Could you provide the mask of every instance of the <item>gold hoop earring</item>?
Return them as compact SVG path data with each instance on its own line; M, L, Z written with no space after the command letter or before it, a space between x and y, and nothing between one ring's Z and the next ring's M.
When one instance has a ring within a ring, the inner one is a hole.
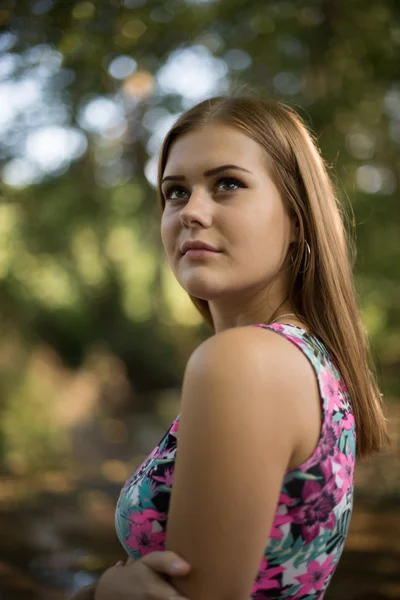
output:
M303 269L298 272L302 274L306 272L310 264L311 260L311 250L309 245L307 241L305 240L304 239L305 248L306 246L306 251ZM291 254L290 259L290 265L293 266L295 262L293 258L293 254Z
M311 250L309 245L307 241L305 239L304 242L306 247L305 262L303 269L300 271L299 272L303 274L304 273L306 272L309 267L311 260Z

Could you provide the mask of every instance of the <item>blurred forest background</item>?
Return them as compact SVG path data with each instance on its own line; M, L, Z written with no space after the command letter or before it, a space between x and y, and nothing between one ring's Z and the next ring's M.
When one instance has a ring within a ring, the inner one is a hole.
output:
M355 271L363 319L370 334L394 442L390 452L358 466L356 499L349 540L326 600L378 600L400 598L400 375L400 5L398 0L174 0L17 0L0 2L0 147L1 165L0 212L0 594L1 600L55 600L91 581L124 555L114 532L114 508L121 486L139 461L152 449L178 412L179 393L185 360L207 333L191 303L173 279L163 259L159 233L159 213L154 186L156 158L162 138L180 113L205 97L238 89L244 84L294 105L314 130L337 183L345 205L354 210L358 255Z

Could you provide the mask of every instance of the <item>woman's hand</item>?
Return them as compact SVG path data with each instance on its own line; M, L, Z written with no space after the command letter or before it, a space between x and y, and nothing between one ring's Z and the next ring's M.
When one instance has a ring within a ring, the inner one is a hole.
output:
M169 584L165 576L172 576L176 577L187 575L190 569L190 565L181 559L174 553L170 551L156 551L148 554L136 561L129 558L125 564L118 563L104 572L97 583L93 596L94 600L189 600L179 595L174 587ZM174 567L174 562L181 566Z

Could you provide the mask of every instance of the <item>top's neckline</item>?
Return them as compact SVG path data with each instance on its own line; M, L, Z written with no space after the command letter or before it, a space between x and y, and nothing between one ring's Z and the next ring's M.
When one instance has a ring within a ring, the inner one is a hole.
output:
M292 327L300 330L305 332L306 333L311 333L302 327L297 326L292 324L286 323L274 323L270 325L266 323L261 323L261 325L265 325L267 327L273 327L274 325L278 325L288 327Z
M306 335L316 340L319 340L319 338L316 334L301 327L287 323L274 323L270 325L266 323L259 323L259 327L260 326L267 328L273 328L278 325L278 326L289 327L296 329L299 333L299 335Z

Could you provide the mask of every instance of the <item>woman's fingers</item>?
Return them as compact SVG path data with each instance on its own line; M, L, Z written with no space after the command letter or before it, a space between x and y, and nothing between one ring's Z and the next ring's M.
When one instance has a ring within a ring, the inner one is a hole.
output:
M150 598L153 600L188 600L188 598L181 596L177 590L165 582L160 583L158 582L153 582L146 590L146 597Z
M181 596L177 590L169 583L161 578L160 574L143 563L140 568L142 574L141 583L141 592L145 592L144 598L145 597L152 600L189 600L188 598ZM140 593L137 598L142 597Z
M140 559L143 564L154 571L173 576L186 575L190 569L190 565L175 553L170 551L155 551L146 555Z
M122 598L128 590L130 600L166 600L189 600L183 596L163 576L177 577L186 575L190 570L190 565L175 553L170 551L154 551L135 561L129 557L125 562L120 560L101 577L101 589L97 590L96 600L110 600L115 594ZM122 566L127 567L120 571Z

